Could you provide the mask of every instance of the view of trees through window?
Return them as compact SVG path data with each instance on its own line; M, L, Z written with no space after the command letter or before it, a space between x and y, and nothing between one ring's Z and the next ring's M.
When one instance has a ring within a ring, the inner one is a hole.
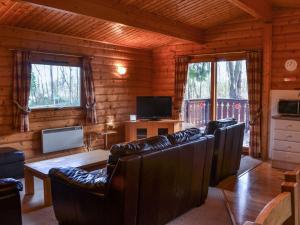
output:
M81 87L80 76L80 67L66 66L54 65L36 64L32 64L31 85L30 89L29 106L31 108L44 108L63 107L80 106Z
M246 72L246 64L245 60L240 60L238 61L222 61L217 63L217 96L220 98L244 99L248 99L247 79ZM210 98L211 72L211 62L203 62L201 63L193 63L189 64L188 77L185 95L185 99L193 99Z
M211 103L216 113L216 119L221 119L231 117L235 118L239 122L245 122L246 126L244 142L244 146L248 145L249 139L249 113L248 90L247 79L246 60L237 60L233 61L203 62L189 64L188 72L188 76L184 98L183 106L183 118L186 123L203 129L210 120L212 115L211 110ZM215 103L211 101L211 85L215 85L214 90L216 90L216 101ZM215 76L216 83L212 84L211 80L213 75L212 68L216 71Z
M189 64L188 75L188 76L185 95L185 99L195 99L206 98L210 98L210 93L211 73L211 63L207 62L202 62L204 63L195 63Z
M244 60L240 60L238 61L222 61L217 63L217 96L218 98L237 99L248 99L247 77L246 68L246 61Z

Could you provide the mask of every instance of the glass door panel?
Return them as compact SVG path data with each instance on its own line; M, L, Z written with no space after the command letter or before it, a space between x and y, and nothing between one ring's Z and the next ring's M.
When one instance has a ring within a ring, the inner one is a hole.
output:
M236 61L225 61L217 62L217 82L216 91L217 89L216 115L217 119L221 119L231 117L235 118L239 122L245 122L246 126L244 140L244 146L249 146L249 113L248 90L247 81L246 60L238 60Z
M186 87L182 109L183 115L183 119L185 122L186 127L196 127L200 128L204 130L206 125L210 119L211 95L211 90L212 62L200 62L198 63L193 63L189 64L187 82Z

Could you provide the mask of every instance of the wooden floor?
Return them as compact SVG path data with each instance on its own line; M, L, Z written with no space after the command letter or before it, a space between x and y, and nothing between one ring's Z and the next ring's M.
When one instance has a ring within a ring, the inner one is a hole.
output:
M280 193L281 183L283 180L283 171L278 170L271 167L270 163L264 162L252 170L242 174L238 177L231 177L220 183L217 187L222 189L226 199L228 207L232 215L235 224L239 225L248 220L254 221L259 212L266 204L270 200ZM21 194L23 212L27 212L42 208L43 206L43 193L42 182L36 179L36 194L33 196L24 196L23 191Z
M235 224L240 225L247 221L254 221L257 216L264 206L273 198L281 192L281 184L283 181L283 171L276 169L272 168L270 163L264 162L258 166L254 169L243 174L237 178L232 177L227 179L219 184L218 187L222 189L229 207L230 212L232 213Z

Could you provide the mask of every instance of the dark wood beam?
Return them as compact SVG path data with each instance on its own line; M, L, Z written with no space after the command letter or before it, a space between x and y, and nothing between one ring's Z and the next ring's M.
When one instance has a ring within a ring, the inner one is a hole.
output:
M23 0L26 2L33 3L39 5L58 9L79 14L97 18L104 20L118 23L133 27L142 29L182 39L199 43L202 43L202 30L185 24L180 22L169 19L158 15L141 10L135 7L125 6L120 5L108 0L48 0Z
M228 1L244 11L252 16L265 22L269 22L272 21L272 6L269 4L267 0L228 0Z

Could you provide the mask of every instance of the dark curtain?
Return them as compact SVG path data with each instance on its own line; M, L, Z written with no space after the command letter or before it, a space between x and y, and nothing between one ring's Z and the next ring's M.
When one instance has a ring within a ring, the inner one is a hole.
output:
M188 64L190 60L190 57L186 56L180 56L182 57L177 57L175 61L175 89L174 106L174 110L175 116L174 114L175 119L182 119L181 111L182 109L182 105L184 97L185 89L187 80Z
M262 64L262 52L249 52L246 54L247 64L247 68L248 90L249 105L250 117L250 137L249 152L251 156L257 158L261 157L261 126L262 104L262 75L263 71Z
M97 123L96 102L93 75L91 63L91 58L89 57L84 57L82 60L82 73L83 93L84 101L86 112L86 123L89 124L95 124Z
M21 132L25 132L29 131L29 116L30 110L28 106L29 102L30 89L31 81L31 53L28 51L15 51L13 55L13 107L13 122L14 128Z

